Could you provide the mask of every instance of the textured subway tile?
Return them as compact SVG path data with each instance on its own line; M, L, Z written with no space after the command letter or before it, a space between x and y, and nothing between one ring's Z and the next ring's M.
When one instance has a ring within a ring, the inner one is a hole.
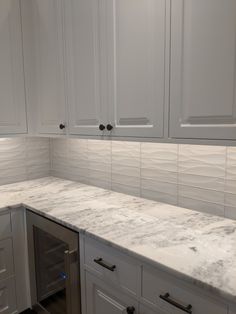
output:
M147 179L160 181L177 184L177 179L178 175L177 172L163 171L163 170L147 168L141 168L141 178L143 179Z
M88 159L88 140L82 139L68 139L68 156L71 160L71 158L76 159L84 159L84 160Z
M220 216L224 216L224 205L220 204L217 204L200 200L193 199L181 196L179 196L179 200L178 204L179 206L195 210L211 214L219 215Z
M227 160L226 171L227 179L234 180L236 180L236 147L228 147L227 150Z
M102 180L95 178L89 178L89 184L99 187L106 189L112 190L111 189L111 181Z
M92 172L93 171L99 171L109 173L111 176L111 164L103 162L95 161L88 163L88 167L90 171L91 174Z
M202 189L194 187L179 185L178 189L179 193L179 197L180 196L186 197L192 199L205 201L214 203L223 204L224 204L224 193L222 192L212 190Z
M113 163L112 164L112 174L119 174L133 177L137 177L140 178L140 168L136 167L132 167L130 166L124 165Z
M112 174L112 182L128 186L137 187L135 188L140 188L140 177L134 177L126 175L118 174L114 174L116 173Z
M112 141L112 154L117 155L123 155L132 157L136 158L134 157L140 156L140 145L142 145L138 142L134 142L116 141Z
M178 150L178 146L175 144L167 144L147 143L142 143L141 146L141 168L148 169L154 169L157 171L166 171L173 172L177 173L177 160L178 156L177 154Z
M234 217L234 208L236 208L236 148L229 148L217 146L187 145L110 141L71 139L52 139L51 144L52 169L51 173L55 175L124 193L144 197L150 199L219 215L223 215L225 206L225 215L230 218ZM21 160L22 152L24 155L23 140L20 144L13 141L9 144L12 149L6 148L7 142L5 144L5 159L8 160L9 153ZM41 150L37 156L37 148L27 155L35 158L35 171L37 171L38 160L46 164L47 157L46 150L47 142L41 144ZM40 146L32 141L32 147ZM4 159L4 148L0 157Z
M69 167L68 172L71 173L71 176L76 177L79 179L80 177L87 178L88 180L89 174L89 169L85 168L75 167Z
M225 206L225 217L231 219L235 219L236 221L236 207Z
M172 144L152 143L141 143L141 158L155 159L161 159L166 160L177 161L178 144Z
M139 168L140 168L140 143L134 142L127 142L113 141L112 144L112 164L117 164Z
M88 159L78 158L68 158L68 162L67 160L69 167L77 167L84 168L88 169L89 168L89 164Z
M195 175L183 173L179 173L178 178L179 181L177 182L181 185L183 185L195 187L203 189L207 189L219 191L224 192L224 188L225 182L224 178L222 178L203 176Z
M226 155L226 148L218 146L210 146L188 145L179 145L179 171L184 173L200 175L212 177L225 177Z
M93 140L89 140L88 143L88 158L90 162L96 161L95 162L111 163L111 142L109 141Z
M50 168L49 139L43 138L11 138L7 139L0 139L0 172L1 170L0 184L4 184L9 183L46 176L50 174Z
M126 185L113 182L112 183L112 190L120 193L124 193L130 195L138 196L139 198L140 194L140 189L139 187L129 186Z
M236 180L232 180L226 179L225 184L225 192L228 193L236 194Z
M100 180L105 181L111 182L111 173L109 172L99 170L91 169L93 170L89 170L89 180L92 179Z
M236 194L226 193L225 194L225 205L228 206L232 207L236 207Z
M177 195L171 195L166 193L155 191L143 189L141 191L141 197L147 198L148 199L165 203L173 205L177 205Z
M159 181L155 180L143 179L141 181L141 187L142 191L143 189L157 192L170 194L171 195L177 195L177 185L175 184L164 182Z
M141 163L141 168L150 169L154 169L164 171L177 172L177 163L176 161L172 161L166 160L158 159L142 158Z
M140 158L136 157L126 156L125 155L113 154L112 157L112 164L117 164L124 165L132 167L140 168Z
M51 150L52 158L56 158L60 157L63 158L67 158L68 151L67 146L67 140L65 139L53 139L52 142L51 146Z

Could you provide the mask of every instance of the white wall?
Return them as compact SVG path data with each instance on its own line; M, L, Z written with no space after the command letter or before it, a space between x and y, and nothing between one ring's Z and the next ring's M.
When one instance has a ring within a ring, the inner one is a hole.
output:
M197 210L224 216L236 219L236 147L210 146L201 146L170 144L104 141L73 139L51 139L52 174L59 177L78 181L122 192Z
M47 176L50 174L50 158L49 139L45 138L2 138L0 141L0 185L5 184L31 179Z

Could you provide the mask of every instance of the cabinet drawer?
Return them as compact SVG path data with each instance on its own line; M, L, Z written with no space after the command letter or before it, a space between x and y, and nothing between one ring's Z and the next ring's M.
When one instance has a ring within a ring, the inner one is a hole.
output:
M6 279L8 277L14 274L13 266L13 256L12 241L11 239L8 239L0 241L0 280Z
M0 313L3 314L9 314L16 313L16 300L15 283L14 278L11 278L6 280L0 281Z
M0 213L0 239L10 235L12 230L11 229L11 218L10 213Z
M85 265L86 269L91 271L100 277L107 281L111 281L120 287L132 294L135 295L137 294L138 287L140 283L141 270L139 266L133 259L129 257L124 255L116 250L101 243L92 239L86 238L85 241Z
M189 290L185 283L181 283L179 280L175 279L164 273L148 268L144 267L142 271L142 299L167 313L172 314L190 313L195 314L227 314L227 306L223 304L217 302L206 296L202 295L197 292Z

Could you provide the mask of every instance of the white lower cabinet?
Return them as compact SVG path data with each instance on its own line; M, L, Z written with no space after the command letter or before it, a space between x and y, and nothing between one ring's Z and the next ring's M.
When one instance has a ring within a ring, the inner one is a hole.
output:
M16 299L15 282L14 277L1 281L0 282L0 313L3 314L10 314L17 313Z
M142 305L140 305L140 307L139 314L169 314L165 312L164 312L161 310L154 310L149 308L149 307Z
M0 281L12 275L13 275L14 271L13 264L13 258L12 243L12 239L8 238L1 241L0 242Z
M136 314L138 313L138 302L132 299L127 295L122 293L117 289L115 289L108 285L103 281L88 273L86 273L86 292L87 314Z
M197 287L184 281L180 280L169 274L138 260L138 259L129 257L118 250L96 240L86 237L82 245L84 254L81 258L82 270L85 275L86 288L81 285L85 292L84 302L87 313L84 309L83 314L177 314L185 313L192 314L236 314L235 311L228 312L229 305L223 299L217 298L213 295L203 291ZM124 280L125 276L128 279Z
M156 269L150 268L144 266L142 270L142 289L141 296L142 300L152 306L162 310L170 314L188 313L191 314L227 314L227 305L209 297L205 294L199 293L199 291L194 289L190 289L191 287L167 274Z
M0 314L11 314L20 313L29 307L28 297L27 272L26 253L25 230L24 209L18 208L14 210L4 211L0 212Z

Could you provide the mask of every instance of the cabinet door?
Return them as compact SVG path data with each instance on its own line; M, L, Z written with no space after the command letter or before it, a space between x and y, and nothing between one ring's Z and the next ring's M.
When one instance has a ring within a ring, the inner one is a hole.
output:
M91 275L86 272L86 286L87 308L87 314L123 314L127 313L134 314L138 314L138 306L137 302L129 298L127 295L123 294L118 290L114 290L102 281ZM129 309L131 310L129 313Z
M108 95L109 121L114 127L111 135L118 136L157 137L163 137L163 121L165 74L165 0L107 0L107 22L106 27L107 33L107 43L103 53L108 52Z
M14 278L9 278L11 279L7 279L0 282L0 313L3 314L10 314L17 313L16 304L16 300L15 285Z
M8 239L0 241L0 280L2 280L14 274L13 266L13 256L12 245L12 241L9 237Z
M21 24L19 0L1 0L0 5L0 79L0 134L21 133L27 133L26 118L25 88L24 84L23 61Z
M140 306L140 314L170 314L168 313L163 311L158 309L159 310L155 309L155 311L151 309L148 307L141 305Z
M37 126L37 132L42 133L48 133L63 134L66 129L60 129L59 124L65 124L65 96L64 89L65 79L63 63L63 41L62 20L63 16L62 9L62 0L22 0L23 20L24 39L25 51L26 78L29 106L34 107L32 114L35 118L35 123Z
M235 91L236 79L235 75L236 63L236 46L235 42L236 34L236 2L233 0L221 1L223 0L176 0L172 2L172 15L171 19L172 23L171 29L172 33L171 52L171 80L170 103L170 136L178 138L228 139L236 139L236 104Z
M100 26L102 1L98 0L68 0L64 1L65 9L65 29L66 51L67 87L69 114L69 130L70 134L90 135L98 135L102 133L99 130L99 123L105 124L107 111L101 91L101 82L104 81L101 71L100 38L99 30Z

